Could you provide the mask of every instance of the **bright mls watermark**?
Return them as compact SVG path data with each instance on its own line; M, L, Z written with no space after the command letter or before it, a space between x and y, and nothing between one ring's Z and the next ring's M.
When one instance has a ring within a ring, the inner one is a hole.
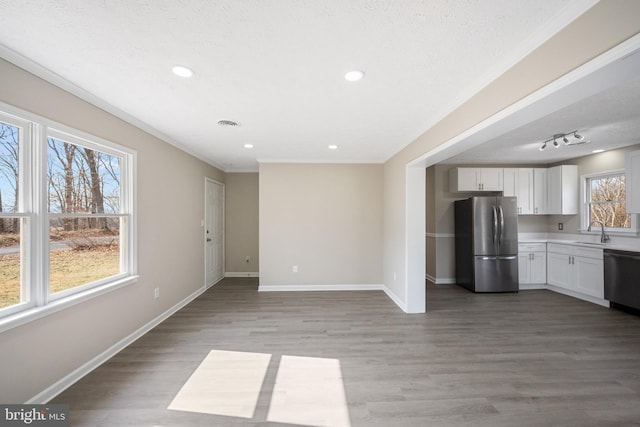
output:
M0 405L0 426L25 426L70 427L69 416L69 405L62 404L42 405L17 404L15 405Z

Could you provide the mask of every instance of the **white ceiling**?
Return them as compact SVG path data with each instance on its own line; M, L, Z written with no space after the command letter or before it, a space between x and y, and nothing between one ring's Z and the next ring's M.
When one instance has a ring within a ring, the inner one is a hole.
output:
M0 0L3 22L0 28L0 53L5 58L77 94L226 171L257 170L258 161L349 162L384 162L455 108L595 3L591 0L427 0L420 1L366 0L333 1L305 0L240 1L236 0L176 0L172 1L90 0ZM177 63L194 68L196 76L188 80L172 75L170 69ZM366 78L353 84L344 80L342 75L350 69L364 69ZM216 124L221 119L238 121L239 128L220 127ZM538 140L557 130L550 128L545 134L531 132L526 136ZM596 128L598 123L577 123L568 128ZM338 145L338 150L328 150L329 143ZM253 149L242 148L246 142L254 145Z
M640 77L635 77L580 100L570 105L484 143L447 159L445 163L458 164L546 164L592 154L593 150L610 150L640 143ZM566 146L559 139L559 147L554 148L552 143L547 143L546 150L540 151L542 143L557 134L567 133L575 130L586 139L581 143L569 135L570 145ZM640 76L639 60L635 58L634 62L628 61L635 69L636 76Z

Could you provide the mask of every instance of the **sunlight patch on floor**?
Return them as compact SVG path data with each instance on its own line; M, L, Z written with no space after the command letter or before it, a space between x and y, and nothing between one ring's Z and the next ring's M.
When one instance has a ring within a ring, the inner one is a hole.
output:
M350 421L340 362L336 359L291 356L283 355L280 360L275 375L266 421L318 427L350 427ZM268 354L212 350L184 384L167 409L253 419L255 415L259 396L264 384L272 355ZM261 416L263 422L264 412Z
M181 389L170 404L168 409L246 418L253 418L258 399L271 357L270 353L268 354L212 350L194 372Z
M267 421L315 426L350 427L350 422L340 363L337 359L286 356L282 356L277 374L268 414Z

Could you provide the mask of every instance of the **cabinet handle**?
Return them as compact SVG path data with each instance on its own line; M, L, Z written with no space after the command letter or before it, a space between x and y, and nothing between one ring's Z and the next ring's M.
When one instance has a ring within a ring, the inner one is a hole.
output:
M571 264L571 256L569 256L568 259L568 263Z
M535 209L535 213L538 213L538 209L537 206Z

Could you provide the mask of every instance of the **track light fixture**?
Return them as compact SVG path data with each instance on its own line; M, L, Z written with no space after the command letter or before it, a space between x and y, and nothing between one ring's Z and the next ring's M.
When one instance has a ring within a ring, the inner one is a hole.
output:
M540 151L544 151L549 143L553 143L552 144L554 148L558 148L560 145L559 141L562 141L565 146L570 146L582 144L589 142L583 135L579 134L577 130L566 133L555 134L550 138L544 141L539 148ZM572 136L573 140L567 138Z

